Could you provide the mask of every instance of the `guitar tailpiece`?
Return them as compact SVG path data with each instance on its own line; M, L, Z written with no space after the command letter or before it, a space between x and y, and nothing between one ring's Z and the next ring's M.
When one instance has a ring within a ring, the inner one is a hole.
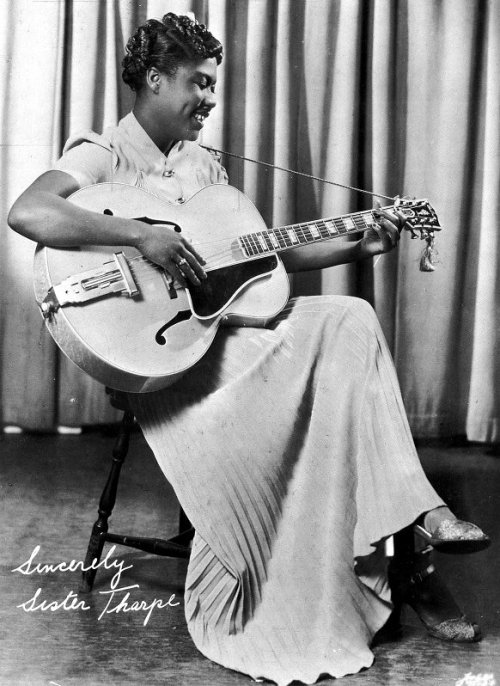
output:
M52 286L47 293L44 299L39 305L42 315L45 319L49 319L53 313L57 311L61 307L54 290Z

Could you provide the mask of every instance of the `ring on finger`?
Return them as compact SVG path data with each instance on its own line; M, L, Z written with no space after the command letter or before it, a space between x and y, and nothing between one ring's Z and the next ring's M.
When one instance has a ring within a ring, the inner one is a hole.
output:
M179 267L183 267L184 265L188 264L188 262L184 257L177 262L177 266Z

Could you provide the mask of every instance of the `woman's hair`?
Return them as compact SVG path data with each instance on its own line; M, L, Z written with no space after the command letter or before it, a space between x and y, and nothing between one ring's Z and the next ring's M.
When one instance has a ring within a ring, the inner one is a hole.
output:
M126 55L122 62L122 77L124 81L134 91L140 90L144 84L144 78L148 68L155 67L161 72L170 76L176 73L180 63L210 58L215 58L219 65L222 59L222 45L205 27L186 16L178 16L172 13L168 13L160 20L152 19L139 26L126 45Z

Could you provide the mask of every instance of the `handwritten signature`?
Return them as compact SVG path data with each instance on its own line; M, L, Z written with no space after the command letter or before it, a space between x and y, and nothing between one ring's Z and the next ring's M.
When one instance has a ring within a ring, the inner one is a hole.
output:
M103 596L108 596L106 605L97 618L99 622L105 615L132 612L146 612L143 622L143 626L147 625L154 610L177 606L181 603L175 601L175 594L172 594L168 600L154 599L149 603L143 600L131 599L131 592L140 588L139 583L120 587L121 577L124 571L132 569L133 565L124 566L124 561L112 557L117 546L112 546L103 560L98 561L94 559L91 564L86 566L83 561L72 560L69 562L63 561L53 564L34 562L41 548L38 544L27 560L11 571L25 575L46 575L58 572L68 572L96 570L101 567L107 569L117 569L111 580L109 590L102 590L98 593ZM35 612L75 611L87 611L92 609L84 600L80 600L75 592L70 591L63 600L55 600L49 601L41 598L43 588L39 587L30 599L15 607L29 613Z

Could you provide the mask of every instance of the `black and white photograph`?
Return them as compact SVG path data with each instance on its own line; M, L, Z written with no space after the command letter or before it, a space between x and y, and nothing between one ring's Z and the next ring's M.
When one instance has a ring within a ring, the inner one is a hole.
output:
M496 0L0 0L1 138L0 193L0 686L219 686L328 684L342 686L500 686L500 238L500 2Z

